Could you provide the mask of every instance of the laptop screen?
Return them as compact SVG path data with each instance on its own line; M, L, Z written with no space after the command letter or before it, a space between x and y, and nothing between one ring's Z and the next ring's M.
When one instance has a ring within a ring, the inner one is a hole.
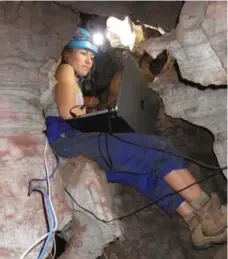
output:
M148 88L148 82L144 78L136 62L133 57L129 55L126 60L122 77L116 106L118 113L137 133L150 134L154 133L156 129L156 124L160 107L160 100L158 94L152 89Z

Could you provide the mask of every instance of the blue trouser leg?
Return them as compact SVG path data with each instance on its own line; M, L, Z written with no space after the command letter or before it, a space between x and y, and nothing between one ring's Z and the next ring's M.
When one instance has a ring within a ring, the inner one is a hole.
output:
M82 133L75 130L71 130L67 132L56 141L50 144L54 151L58 156L69 158L79 155L84 155L97 162L99 166L105 170L108 181L122 184L126 186L134 188L140 193L154 200L161 198L163 196L173 192L169 185L164 181L163 177L173 170L183 169L187 167L186 163L181 158L162 152L143 147L144 148L125 143L107 134L107 140L105 135L99 136L99 133ZM169 142L167 138L162 137L134 134L136 133L125 133L123 134L114 134L118 137L126 141L132 142L139 145L142 145L177 153L178 152L173 145ZM173 214L184 200L178 193L158 201L157 204L169 215ZM111 169L104 160L110 161L109 160L108 152L112 161L113 166Z
M106 175L109 182L117 183L133 188L143 195L150 198L153 201L160 200L156 203L162 209L170 216L172 215L184 200L179 194L175 194L159 200L161 197L165 196L169 194L173 194L173 190L170 187L164 180L163 178L157 177L154 173L146 174L134 175L124 172L119 172L107 171Z

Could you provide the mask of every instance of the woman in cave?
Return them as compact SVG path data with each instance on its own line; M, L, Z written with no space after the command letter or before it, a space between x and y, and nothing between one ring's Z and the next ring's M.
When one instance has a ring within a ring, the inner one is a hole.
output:
M53 98L52 103L45 111L46 127L46 134L50 145L56 155L65 158L72 158L79 155L83 155L96 162L105 172L108 181L122 184L134 188L140 193L154 200L156 200L170 193L181 190L190 185L192 186L184 190L177 194L168 196L156 202L169 216L176 212L184 219L190 231L193 245L198 248L205 248L214 243L222 243L226 241L226 231L227 221L226 206L221 206L217 196L213 196L209 197L201 188L198 184L193 185L196 181L192 175L187 169L187 165L182 158L163 152L156 151L145 146L177 153L176 148L165 138L152 135L144 135L133 133L114 134L122 139L145 147L135 146L122 141L108 134L90 133L83 133L73 128L64 120L72 118L72 114L79 116L85 113L85 109L82 109L84 103L82 93L79 86L79 78L87 76L93 65L94 57L98 51L97 46L92 43L90 33L82 28L78 28L73 37L62 51L62 62L58 67L55 75L57 82L55 89L55 98ZM108 141L108 149L113 165L111 168L105 161L104 157L108 160L108 155L104 153ZM100 145L103 155L99 152L98 140L100 141Z

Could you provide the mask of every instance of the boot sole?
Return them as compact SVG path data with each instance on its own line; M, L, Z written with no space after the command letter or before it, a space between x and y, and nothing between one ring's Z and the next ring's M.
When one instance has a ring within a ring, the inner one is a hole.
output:
M219 245L227 243L227 241L215 242L211 241L213 242L210 242L204 245L199 246L193 245L193 248L196 250L201 250L209 248L214 245Z

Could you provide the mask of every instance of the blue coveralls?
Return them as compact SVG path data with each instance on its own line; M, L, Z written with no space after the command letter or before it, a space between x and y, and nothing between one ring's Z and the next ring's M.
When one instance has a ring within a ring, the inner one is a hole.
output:
M133 188L137 191L153 200L157 200L163 196L173 192L169 185L163 179L164 176L173 170L187 168L187 165L182 158L143 147L140 147L125 143L108 134L94 133L83 133L70 127L61 117L50 116L46 118L46 134L50 145L56 155L65 158L71 158L80 155L84 155L97 163L101 168L105 170L107 179L110 182L118 183ZM171 144L167 138L150 135L144 135L133 133L115 133L114 135L122 139L136 144L169 151L171 152L178 153L178 150ZM184 200L179 194L175 194L160 200L156 203L170 216L172 215ZM105 161L109 161L108 153L109 153L113 164L112 170ZM107 148L106 139L108 144L108 152Z

